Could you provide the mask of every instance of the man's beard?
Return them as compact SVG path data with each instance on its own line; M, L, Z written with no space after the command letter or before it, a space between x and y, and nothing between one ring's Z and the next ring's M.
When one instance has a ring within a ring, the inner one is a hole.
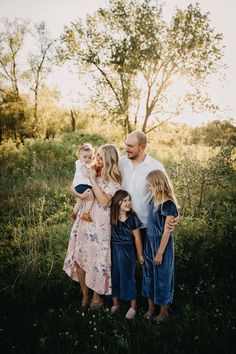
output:
M133 160L137 159L138 155L137 154L129 156L127 153L127 157L132 160Z

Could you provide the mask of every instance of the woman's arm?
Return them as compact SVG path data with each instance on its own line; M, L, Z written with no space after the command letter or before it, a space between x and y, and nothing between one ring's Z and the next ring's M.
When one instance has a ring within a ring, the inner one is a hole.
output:
M84 191L86 192L80 193L76 192L76 191L73 186L74 185L72 185L70 190L72 194L76 197L81 199L82 200L88 201L89 200L93 200L94 198L93 194L91 190L92 189L88 189Z
M141 234L139 229L135 229L134 231L133 229L133 234L135 239L135 243L137 254L138 260L140 264L144 264L143 250L141 238Z
M92 189L94 193L95 197L103 208L106 208L109 204L112 198L112 196L105 194L102 190L98 185L97 183L93 183L91 182L93 187Z
M167 216L166 218L163 235L162 236L160 245L157 251L157 253L153 260L155 265L161 265L164 251L165 251L166 246L168 242L171 231L168 225L169 225L170 221L173 220L174 216Z
M112 198L112 196L108 195L105 194L99 186L96 181L96 173L94 170L90 170L89 173L89 175L90 181L92 185L92 189L95 196L97 200L103 208L106 208L109 204Z

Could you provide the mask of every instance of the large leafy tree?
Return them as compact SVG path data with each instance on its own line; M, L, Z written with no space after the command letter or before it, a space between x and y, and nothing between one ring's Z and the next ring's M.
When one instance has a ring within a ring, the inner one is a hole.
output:
M155 119L152 127L147 128L153 117L158 118L180 113L183 108L183 103L190 102L192 107L196 107L196 97L198 97L202 109L211 108L208 98L202 96L202 88L207 81L209 75L219 70L223 54L222 41L222 35L214 32L210 25L209 14L202 14L198 4L194 6L190 5L184 10L177 9L170 22L164 21L162 13L162 5L157 3L153 4L150 0L110 0L108 8L101 8L92 16L88 16L84 24L80 19L66 28L61 38L63 44L59 51L60 60L73 60L81 68L86 69L86 74L91 73L96 81L97 104L103 104L108 114L112 113L116 118L118 123L123 123L127 131L131 130L137 122L137 117L141 118L142 130L146 131L155 127ZM180 76L185 77L196 91L192 90L185 97L181 96L173 103L169 90L174 81Z

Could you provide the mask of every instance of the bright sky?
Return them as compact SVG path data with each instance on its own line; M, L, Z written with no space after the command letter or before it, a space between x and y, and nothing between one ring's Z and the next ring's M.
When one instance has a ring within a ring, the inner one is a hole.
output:
M84 18L87 14L92 13L99 7L106 5L106 0L25 0L0 0L0 16L11 19L18 18L27 18L34 22L45 21L53 37L59 36L63 29L64 25L68 25L72 21L79 17ZM214 0L197 0L203 12L209 12L213 27L224 35L225 53L225 61L228 67L226 74L226 81L223 88L219 82L215 82L211 90L212 97L222 106L229 106L229 112L228 117L235 118L236 114L236 43L235 39L236 27L235 15L236 11L236 0L230 0L218 1ZM81 94L81 89L79 81L76 77L76 73L72 74L64 70L60 70L50 78L50 84L58 86L66 103L72 105L77 103ZM176 6L184 8L191 3L195 4L197 1L187 0L166 0L164 12L166 19L169 19L172 15ZM189 118L186 113L186 121L189 122ZM206 115L202 120L206 119L210 116Z

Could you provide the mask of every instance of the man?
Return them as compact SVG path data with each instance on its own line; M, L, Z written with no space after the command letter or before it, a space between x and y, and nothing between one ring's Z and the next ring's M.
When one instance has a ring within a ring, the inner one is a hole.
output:
M120 157L120 166L122 177L122 189L126 190L131 196L133 209L135 210L143 225L143 229L141 229L143 243L145 241L147 220L148 205L150 201L151 195L146 186L146 178L150 171L158 169L164 171L163 165L158 161L147 155L146 151L147 143L147 137L142 131L134 131L130 133L125 141L126 151L126 155ZM178 224L178 218L175 218L169 226L171 230Z

